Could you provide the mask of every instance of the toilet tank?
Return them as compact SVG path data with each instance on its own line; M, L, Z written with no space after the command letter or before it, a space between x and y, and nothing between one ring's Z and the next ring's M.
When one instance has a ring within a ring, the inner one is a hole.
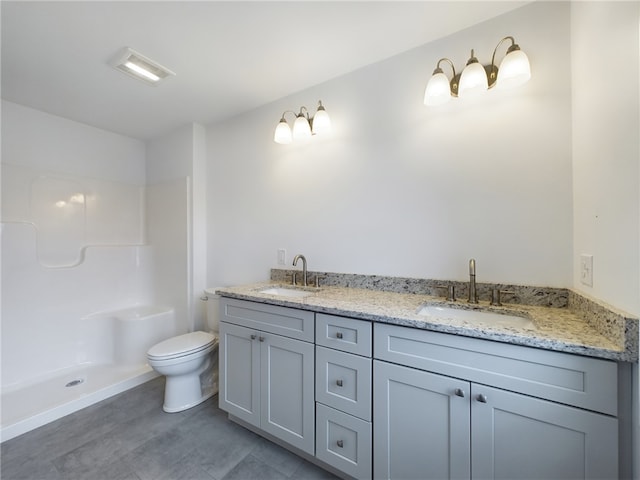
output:
M217 334L219 330L219 316L220 318L219 304L220 296L215 293L216 288L209 288L204 291L207 298L206 306L207 314L207 321L208 329L213 332Z

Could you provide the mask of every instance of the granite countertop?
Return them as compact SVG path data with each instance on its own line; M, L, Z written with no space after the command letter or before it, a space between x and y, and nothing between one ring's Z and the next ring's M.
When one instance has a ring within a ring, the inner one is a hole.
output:
M589 317L584 308L558 308L545 306L513 304L496 307L482 301L477 305L472 305L463 300L448 302L442 297L412 293L405 293L339 286L305 287L292 287L281 282L271 281L231 287L214 289L222 296L372 321L533 347L618 361L634 362L638 360L638 319L606 310L607 315L600 314L594 319ZM461 320L444 316L427 316L416 313L424 303L452 306L463 309L476 309L523 316L531 320L534 326L517 326ZM272 287L305 289L312 293L305 297L293 297L260 293L260 291Z

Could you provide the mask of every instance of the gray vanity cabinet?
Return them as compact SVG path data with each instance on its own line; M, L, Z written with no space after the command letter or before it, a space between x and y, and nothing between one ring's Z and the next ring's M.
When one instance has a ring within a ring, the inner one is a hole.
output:
M615 362L387 325L376 324L374 332L374 461L374 476L378 479L470 479L611 479L618 478L617 366Z
M266 432L311 455L315 454L314 389L314 374L313 313L288 308L230 299L221 299L221 309L219 360L220 378L219 407L233 416ZM276 334L271 332L284 333L288 335Z
M372 349L372 322L318 313L316 319L316 457L336 469L358 479L372 479L372 399L371 395L372 365L371 355Z
M453 392L458 388L468 396L469 383L407 367L374 360L374 465L375 479L470 479L470 412L468 398L456 396Z
M531 397L389 363L374 361L374 396L377 400L374 407L374 433L375 443L374 466L376 478L403 479L504 479L617 478L615 448L617 437L617 422L614 418Z
M483 479L564 479L573 478L596 479L617 479L617 445L618 423L615 418L503 390L471 384L472 477Z
M618 479L618 367L617 362L382 323L378 323L223 297L220 328L220 381L219 406L233 417L312 456L351 477L385 479L538 479Z

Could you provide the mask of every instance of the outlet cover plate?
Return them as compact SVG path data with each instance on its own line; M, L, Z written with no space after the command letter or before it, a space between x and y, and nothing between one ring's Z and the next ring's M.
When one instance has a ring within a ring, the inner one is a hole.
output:
M285 265L286 263L286 249L278 249L277 252L277 264L280 265Z
M593 285L593 255L583 254L580 257L580 280L582 284L592 287Z

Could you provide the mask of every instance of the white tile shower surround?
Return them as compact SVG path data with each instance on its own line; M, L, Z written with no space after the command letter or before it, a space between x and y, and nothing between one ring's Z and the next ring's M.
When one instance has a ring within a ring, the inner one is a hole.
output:
M144 384L79 411L1 444L1 479L58 480L71 479L94 480L233 480L261 479L282 480L333 480L338 478L263 438L228 420L226 413L218 409L218 395L195 407L182 412L169 414L162 411L164 377L159 377Z
M82 365L62 370L46 378L12 386L2 390L2 399L0 441L5 441L46 424L85 407L137 386L158 376L148 365L125 366L121 365ZM76 385L67 387L70 382L76 382L80 380Z

